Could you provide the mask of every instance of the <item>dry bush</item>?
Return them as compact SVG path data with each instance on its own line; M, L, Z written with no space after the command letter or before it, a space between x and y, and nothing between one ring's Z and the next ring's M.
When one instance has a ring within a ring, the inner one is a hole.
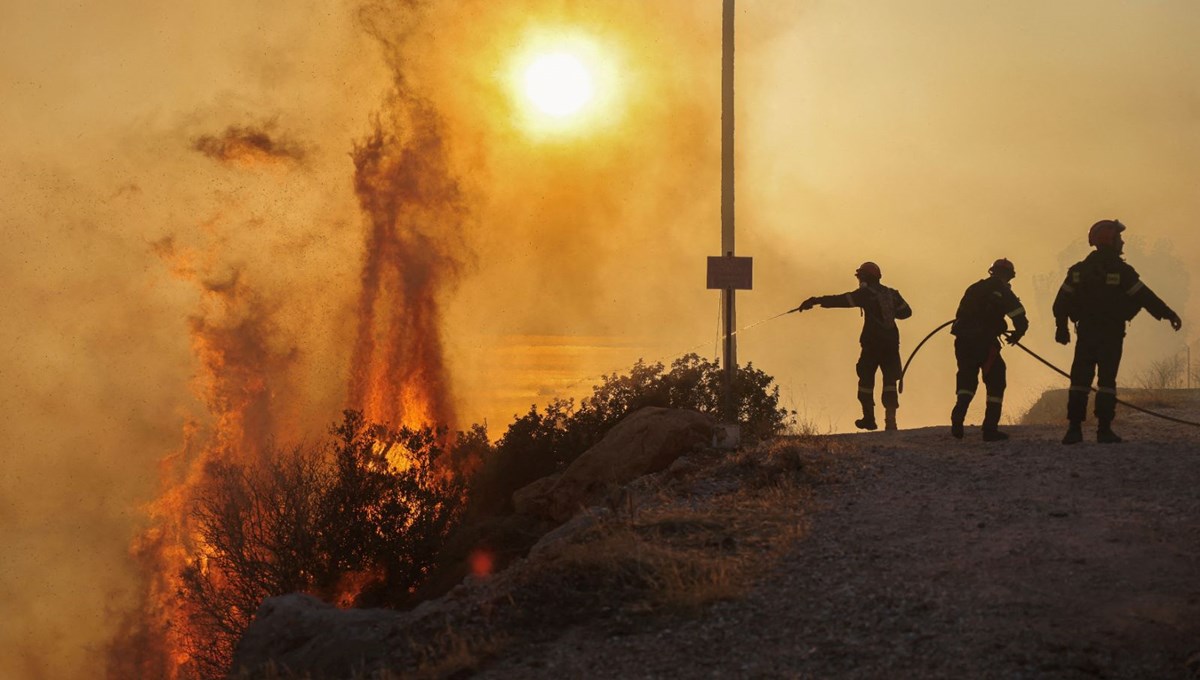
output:
M831 423L827 423L823 426L818 424L815 419L811 418L807 414L801 415L793 411L791 420L781 434L791 437L797 437L805 439L810 439L821 436L831 434L834 429Z
M1134 382L1139 388L1149 390L1175 389L1185 387L1188 367L1183 353L1176 353L1153 362L1150 366L1139 373Z
M323 568L322 557L317 549L320 499L330 481L316 451L297 449L252 468L226 463L209 465L203 490L195 501L190 515L200 540L181 575L181 599L186 618L189 652L194 672L201 677L220 677L228 668L237 641L264 597L310 589Z
M694 354L688 354L673 361L669 368L660 363L648 364L640 360L624 375L606 375L592 390L592 395L579 401L556 399L539 412L535 406L511 424L471 483L471 501L474 514L486 515L512 511L511 500L514 491L536 480L564 469L587 449L599 441L621 419L640 408L651 406L686 409L716 415L721 404L723 372L718 364ZM749 364L737 368L733 393L743 441L754 442L770 439L793 427L795 413L780 406L779 389L771 376Z
M464 493L462 482L439 467L442 436L431 429L390 428L366 423L358 411L346 411L344 421L330 429L335 441L329 449L301 449L269 457L258 465L219 463L208 466L203 485L197 490L190 517L197 538L181 577L180 603L189 639L190 673L201 678L226 676L236 643L264 598L292 592L306 592L343 605L355 604L356 597L370 596L378 603L391 604L407 596L432 568L447 534L457 521Z

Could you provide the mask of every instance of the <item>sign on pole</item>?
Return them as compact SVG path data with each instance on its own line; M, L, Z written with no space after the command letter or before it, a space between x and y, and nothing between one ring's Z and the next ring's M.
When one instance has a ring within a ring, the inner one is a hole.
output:
M752 258L747 256L708 256L707 261L707 289L726 289L747 290L752 289Z

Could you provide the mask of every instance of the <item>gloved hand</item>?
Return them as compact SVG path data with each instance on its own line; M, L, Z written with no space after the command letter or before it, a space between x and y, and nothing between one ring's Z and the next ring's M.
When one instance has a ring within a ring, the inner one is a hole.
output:
M1055 337L1055 342L1065 345L1070 343L1070 334L1067 326L1064 322L1057 325Z
M1023 337L1024 333L1020 332L1014 330L1006 335L1006 342L1010 345L1016 345Z
M797 309L802 312L803 311L807 311L815 306L817 302L815 297L810 297L803 302Z
M1175 331L1179 331L1182 325L1182 321L1178 314L1171 310L1166 318L1170 323L1172 327Z

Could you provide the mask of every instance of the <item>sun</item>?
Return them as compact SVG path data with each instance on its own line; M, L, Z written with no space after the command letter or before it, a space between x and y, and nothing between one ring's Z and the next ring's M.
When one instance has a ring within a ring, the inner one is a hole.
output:
M523 84L523 94L537 110L551 117L561 118L577 114L593 100L595 95L593 75L579 57L569 52L552 52L536 56L524 71Z
M513 104L514 122L534 139L569 139L611 128L619 118L620 93L627 78L622 73L620 52L610 42L576 29L545 28L527 34L514 52L507 69L506 79Z

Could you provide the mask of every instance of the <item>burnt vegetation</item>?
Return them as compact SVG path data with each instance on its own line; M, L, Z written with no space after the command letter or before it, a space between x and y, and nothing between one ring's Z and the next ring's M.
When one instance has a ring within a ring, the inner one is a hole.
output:
M331 441L323 447L308 446L278 452L257 465L217 462L207 468L203 489L190 509L198 535L180 579L181 616L186 617L193 674L198 677L225 677L236 644L264 597L302 591L341 605L406 607L436 595L461 580L472 553L483 547L495 556L498 567L527 550L546 527L530 527L512 517L511 496L519 487L565 468L627 414L647 406L682 408L715 414L720 404L720 366L696 355L688 355L667 366L638 361L627 374L605 376L591 396L580 401L558 400L517 418L495 445L478 424L451 437L445 430L396 428L366 422L361 412L345 411L343 420L330 429ZM783 432L793 415L779 406L778 388L764 372L748 366L739 368L735 394L745 437L757 441Z

